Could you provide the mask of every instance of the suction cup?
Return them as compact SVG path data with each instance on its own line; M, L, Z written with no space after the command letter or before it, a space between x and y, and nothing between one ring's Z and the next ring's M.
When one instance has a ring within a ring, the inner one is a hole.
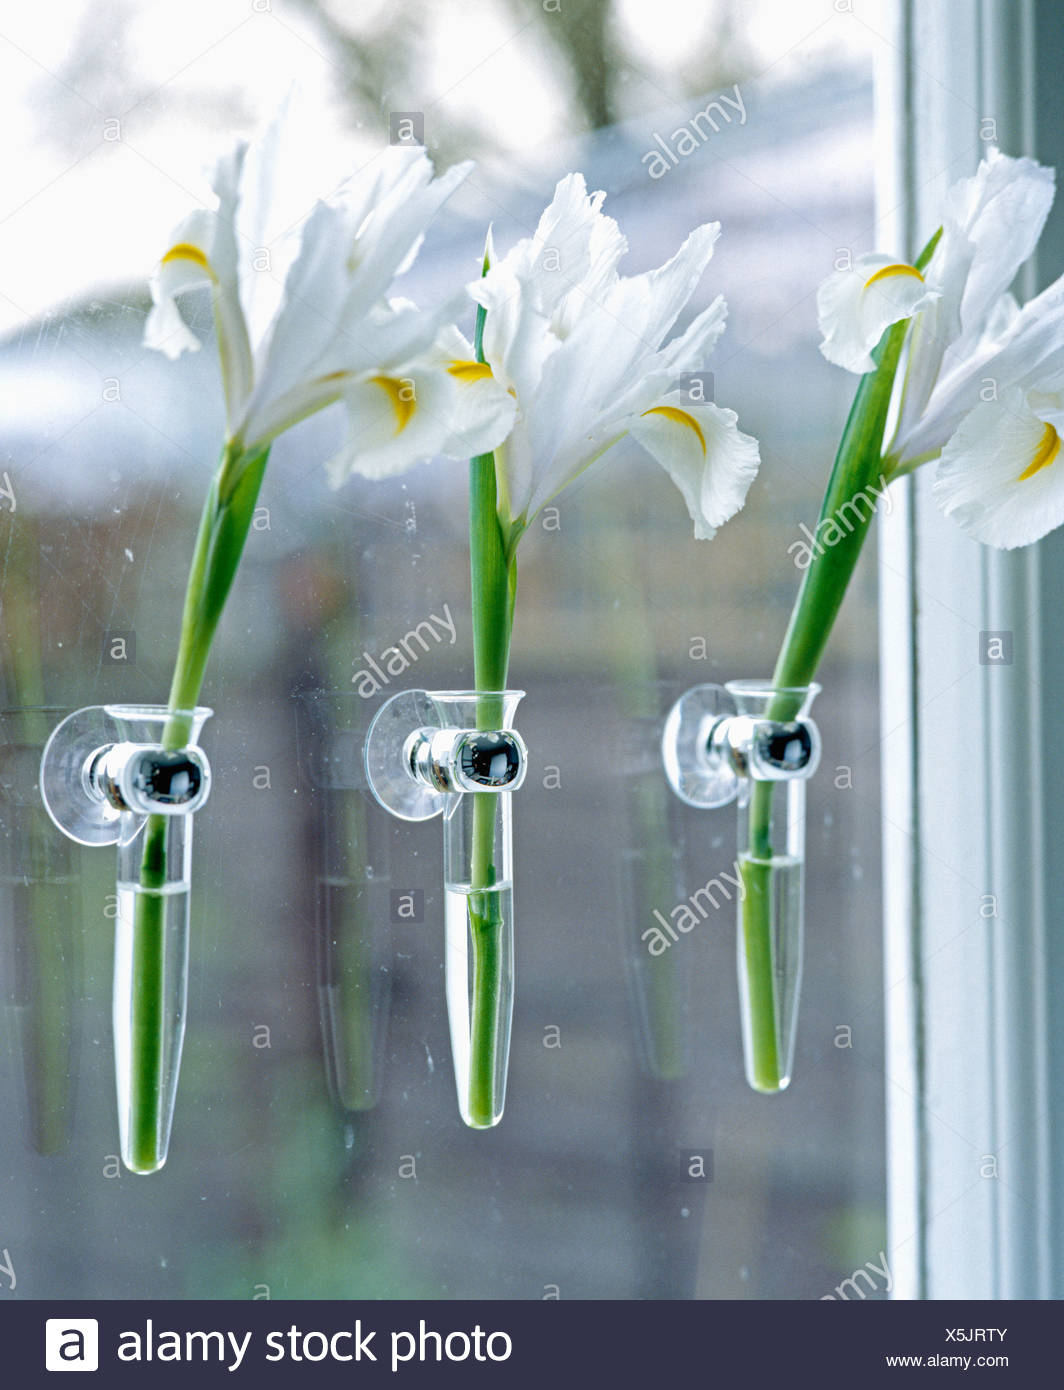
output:
M43 802L52 821L71 840L84 845L115 844L119 842L121 813L95 791L89 780L89 771L96 754L120 740L120 730L104 706L93 706L76 711L61 722L52 733L43 751L39 784Z
M415 779L410 768L408 752L408 739L419 729L440 729L441 723L438 708L425 690L407 690L394 695L378 711L368 731L365 744L365 767L370 790L380 805L398 818L413 822L428 820L442 812L448 801L447 793L434 790Z
M667 716L662 735L662 755L666 776L676 795L688 805L702 809L723 807L737 798L741 778L727 759L710 750L710 737L716 723L737 713L732 695L724 687L714 684L704 684L688 690L675 703Z

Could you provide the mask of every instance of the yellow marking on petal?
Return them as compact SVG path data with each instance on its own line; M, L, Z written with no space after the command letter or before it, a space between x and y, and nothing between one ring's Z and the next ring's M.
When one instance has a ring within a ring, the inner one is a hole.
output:
M658 406L643 412L644 415L659 414L675 423L679 423L693 430L699 442L704 457L706 453L706 443L704 433L697 419L687 412L679 408L671 406Z
M459 380L468 383L476 381L492 376L491 366L485 362L459 359L451 362L447 368L448 373Z
M376 376L370 379L383 390L391 402L397 421L396 435L403 431L416 409L416 402L412 381L383 376Z
M206 273L212 280L216 278L206 255L201 249L190 243L178 243L169 249L161 259L161 264L165 264L179 260L187 261L196 265Z
M923 283L924 278L918 270L908 264L898 263L884 266L872 274L865 283L863 288L866 289L878 281L899 276L909 276L915 278Z
M1040 440L1030 464L1019 476L1017 480L1022 481L1029 479L1040 471L1054 462L1061 448L1061 440L1054 426L1050 423L1046 423Z

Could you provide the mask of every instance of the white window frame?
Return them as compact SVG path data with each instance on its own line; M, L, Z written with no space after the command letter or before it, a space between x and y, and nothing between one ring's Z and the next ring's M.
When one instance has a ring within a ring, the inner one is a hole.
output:
M933 465L902 486L897 507L880 522L881 671L887 1056L889 1247L897 1299L1062 1297L1062 1068L1064 1064L1064 805L1060 706L1064 679L1064 541L1059 533L1036 547L1006 553L976 546L941 516L930 495ZM877 247L913 255L935 225L935 208L947 183L974 170L992 120L1005 153L1032 155L1064 171L1064 108L1057 93L1064 54L1064 9L1055 0L888 0L883 61L877 75ZM1064 219L1058 211L1016 289L1023 299L1064 271ZM980 633L1012 632L1012 665L980 665Z

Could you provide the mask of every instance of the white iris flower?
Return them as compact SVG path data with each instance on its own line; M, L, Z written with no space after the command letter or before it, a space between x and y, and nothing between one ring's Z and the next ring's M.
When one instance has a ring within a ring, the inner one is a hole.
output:
M512 433L496 454L500 499L519 534L545 505L615 443L629 433L657 459L683 493L698 537L708 538L742 507L759 465L758 442L738 429L734 412L674 389L682 374L699 372L725 325L726 306L720 295L677 336L662 346L701 280L720 230L717 222L696 228L669 262L657 269L628 278L616 269L628 246L615 221L601 213L604 193L588 195L583 177L573 173L561 180L532 237L522 240L469 289L486 311L483 353L496 379L513 392L519 409Z
M1034 250L1054 199L1054 172L1029 159L1013 159L992 149L973 177L954 183L945 200L940 238L919 282L917 270L879 258L889 269L878 284L894 282L892 316L872 315L841 290L838 273L828 278L819 295L825 356L831 343L848 342L854 347L843 364L858 372L871 369L863 357L888 323L911 317L898 389L896 426L887 453L892 477L938 458L933 494L941 506L973 539L1004 549L1034 542L1064 522L1064 462L1060 460L1064 412L1064 276L1021 308L1008 290L1018 270ZM906 310L902 282L912 305Z
M510 550L539 511L615 443L630 433L662 464L684 496L698 537L707 538L741 508L760 464L757 441L737 429L736 413L673 388L683 374L698 372L725 325L726 306L719 296L678 336L662 346L699 283L720 230L716 222L695 229L669 263L645 274L625 278L616 269L628 246L615 222L600 212L604 193L588 195L582 174L562 178L535 231L496 263L489 236L487 274L468 288L486 312L481 370L517 404L512 433L495 451L499 508ZM465 363L473 349L454 329L449 351L456 362ZM364 459L354 459L354 469L369 472Z
M432 217L472 170L469 163L458 164L437 179L422 148L389 147L324 200L306 194L306 137L287 105L258 141L240 145L218 162L211 180L218 206L189 213L176 229L150 280L153 305L145 327L145 344L172 358L201 345L178 311L176 298L189 289L210 288L225 396L228 441L246 457L267 446L288 427L339 400L347 406L349 433L342 450L329 467L338 483L355 467L376 476L441 453L464 455L489 449L507 433L514 415L514 401L478 364L447 356L454 342L446 326L456 311L457 299L430 314L388 294L393 279L410 266Z

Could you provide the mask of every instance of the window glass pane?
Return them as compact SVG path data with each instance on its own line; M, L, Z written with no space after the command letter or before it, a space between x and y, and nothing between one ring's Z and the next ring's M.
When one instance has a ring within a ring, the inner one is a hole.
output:
M742 1078L732 902L724 901L654 962L642 934L735 862L735 814L682 808L653 763L657 725L676 693L695 683L769 674L799 578L800 520L812 526L853 383L817 352L815 288L838 254L872 245L871 45L867 29L812 4L636 3L430 5L186 4L180 26L155 6L66 4L6 16L1 92L11 154L0 206L2 480L3 705L10 710L166 699L193 536L225 426L208 303L185 306L205 348L174 363L141 348L148 272L171 226L206 189L198 170L228 138L254 131L292 75L302 82L322 136L307 171L338 141L358 163L386 140L390 111L419 111L438 166L475 155L479 169L437 222L400 293L433 304L475 273L488 221L502 250L530 231L557 178L579 167L629 238L628 273L661 264L698 222L720 220L724 233L688 316L723 292L731 310L709 387L761 441L763 468L744 512L712 542L697 542L671 481L633 445L618 446L544 514L522 546L511 684L528 691L517 720L531 751L531 775L515 799L517 975L510 1091L504 1122L488 1134L464 1129L456 1109L443 989L442 851L439 824L401 825L357 793L328 786L320 755L340 722L357 740L383 698L402 687L463 688L472 684L465 464L436 461L394 481L329 488L321 464L342 436L332 413L304 422L279 441L204 687L215 788L196 819L188 1027L171 1156L163 1174L141 1180L118 1170L110 1016L115 900L113 851L69 849L30 807L33 758L8 756L3 783L3 1057L0 1231L27 1297L820 1298L885 1249L876 635L872 554L864 560L822 674L823 766L809 788L806 964L794 1082L782 1097L755 1096ZM57 715L20 725L8 715L7 749L30 747Z

